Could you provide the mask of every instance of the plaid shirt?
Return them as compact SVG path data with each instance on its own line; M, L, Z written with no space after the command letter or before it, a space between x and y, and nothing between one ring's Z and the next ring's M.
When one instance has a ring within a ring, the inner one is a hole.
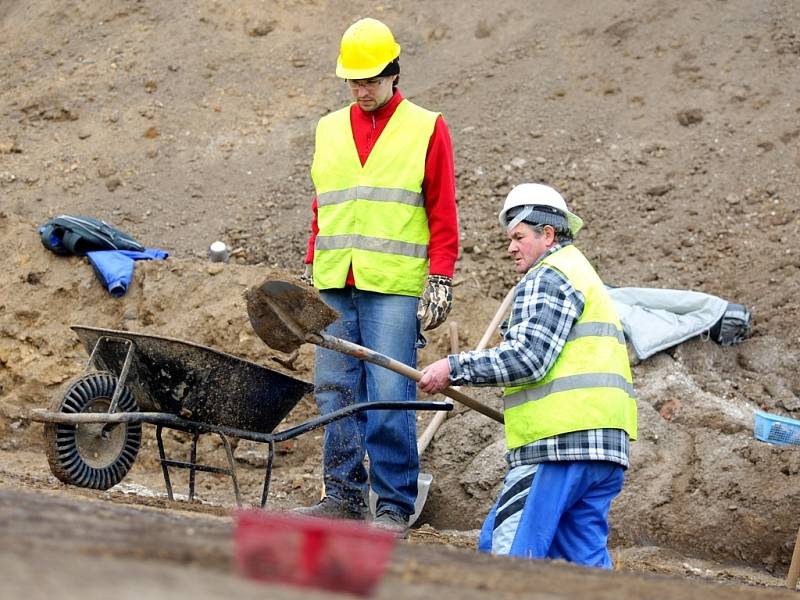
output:
M548 266L528 271L517 285L510 318L501 343L494 348L449 356L451 383L455 385L519 385L541 380L553 365L563 349L570 331L584 310L585 299L560 272ZM601 460L613 462L628 468L629 442L627 434L620 429L597 429L571 432L543 439L510 451L506 458L511 467L550 461ZM561 249L565 244L556 244L536 262Z

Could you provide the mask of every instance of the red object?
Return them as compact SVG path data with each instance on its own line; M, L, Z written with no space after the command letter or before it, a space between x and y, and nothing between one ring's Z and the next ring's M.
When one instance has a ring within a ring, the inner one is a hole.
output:
M391 532L377 529L363 523L299 516L283 513L252 510L236 512L235 517L236 524L234 536L236 570L246 577L261 581L324 589L368 596L382 575L386 563L397 539Z

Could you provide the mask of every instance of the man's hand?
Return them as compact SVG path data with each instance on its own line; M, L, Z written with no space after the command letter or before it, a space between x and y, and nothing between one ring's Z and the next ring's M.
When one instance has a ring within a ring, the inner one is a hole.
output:
M450 366L447 358L443 358L426 367L422 371L423 375L417 385L423 391L429 394L433 394L439 392L444 389L449 385Z
M417 315L423 330L435 329L445 321L452 307L453 300L452 278L441 275L428 275L425 288L418 304Z
M298 276L298 279L309 285L313 287L313 263L307 263L304 268L304 272Z

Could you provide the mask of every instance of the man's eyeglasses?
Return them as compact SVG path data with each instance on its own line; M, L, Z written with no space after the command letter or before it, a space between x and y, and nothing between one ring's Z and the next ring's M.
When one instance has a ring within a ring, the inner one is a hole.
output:
M354 91L362 87L368 90L373 91L379 88L380 86L387 77L378 77L376 78L354 80L350 79L346 80L347 85Z

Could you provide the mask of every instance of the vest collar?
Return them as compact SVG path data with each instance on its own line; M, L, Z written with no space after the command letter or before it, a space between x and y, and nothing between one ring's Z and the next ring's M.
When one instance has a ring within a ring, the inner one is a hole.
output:
M549 256L570 245L571 245L571 242L567 242L559 243L557 242L536 260L529 270L529 271L535 269L543 260Z

